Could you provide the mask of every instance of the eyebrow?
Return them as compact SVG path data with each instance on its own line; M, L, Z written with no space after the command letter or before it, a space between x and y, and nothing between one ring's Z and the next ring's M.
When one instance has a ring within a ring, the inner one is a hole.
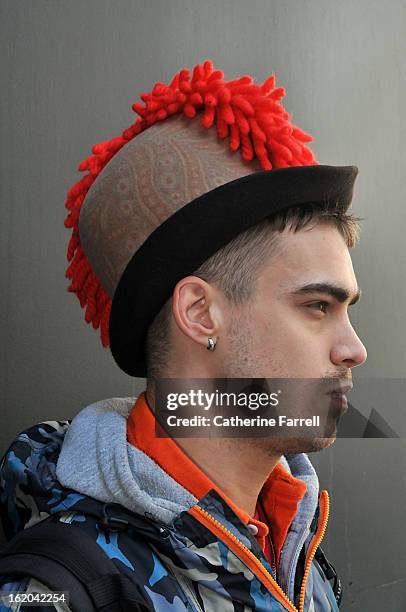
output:
M353 305L358 302L361 296L361 290L359 287L354 295L347 289L331 283L310 283L296 289L291 293L294 295L300 295L314 293L323 293L331 296L341 303L351 300L348 305ZM351 295L353 295L352 300Z

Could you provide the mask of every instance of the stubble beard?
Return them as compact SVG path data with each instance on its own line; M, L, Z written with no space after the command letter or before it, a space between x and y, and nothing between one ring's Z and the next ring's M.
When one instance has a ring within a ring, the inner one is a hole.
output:
M246 318L233 316L229 330L229 343L230 349L227 361L224 365L224 378L261 378L265 368L261 372L263 364L260 358L254 354L252 339L253 335L250 325ZM235 445L242 448L248 445L258 451L259 455L271 456L280 455L318 452L332 445L336 439L336 431L329 437L300 438L286 437L280 438L272 437L234 438ZM282 374L276 363L271 364L266 363L266 371L276 378L289 378L287 374Z

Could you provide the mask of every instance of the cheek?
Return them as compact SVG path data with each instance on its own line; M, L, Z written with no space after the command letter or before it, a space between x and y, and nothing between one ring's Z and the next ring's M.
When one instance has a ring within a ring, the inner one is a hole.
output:
M275 302L269 304L269 307L254 310L250 315L255 323L253 327L256 339L266 340L276 346L285 345L291 347L296 345L311 336L304 323L298 316L284 305Z
M251 339L256 355L263 360L276 361L283 367L289 366L290 371L295 370L300 372L304 376L319 376L319 371L325 371L321 367L328 358L328 351L326 351L327 342L312 324L308 324L299 316L295 316L293 312L274 308L272 315L259 310L255 315L255 324L251 326Z
M272 316L267 313L260 312L256 317L255 322L251 327L251 341L255 354L263 361L277 361L281 364L286 361L285 356L291 356L293 351L297 348L298 342L298 331L293 329L279 313L274 311Z

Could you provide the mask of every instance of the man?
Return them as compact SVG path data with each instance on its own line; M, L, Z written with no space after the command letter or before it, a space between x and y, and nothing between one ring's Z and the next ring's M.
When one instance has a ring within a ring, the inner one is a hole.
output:
M344 407L353 368L366 360L366 351L348 319L348 309L360 296L349 253L357 241L357 220L348 212L357 168L318 165L305 143L311 138L294 126L278 100L284 95L272 76L261 87L247 77L224 83L223 75L207 62L194 68L192 79L186 70L177 74L169 86L159 83L133 107L141 118L119 138L93 147L93 155L80 165L88 174L69 191L67 226L73 229L68 255L71 263L67 273L90 322L101 329L103 345L109 344L116 362L130 376L147 376L147 391L136 398L112 398L85 408L70 422L40 424L18 436L2 463L3 522L9 539L25 527L40 527L46 517L51 525L69 525L73 541L89 535L114 563L115 572L140 589L143 608L131 607L129 595L124 609L229 611L264 610L337 611L340 595L334 571L319 547L327 525L329 500L326 490L319 494L317 476L306 454L332 444L336 432L327 437L156 437L156 384L162 379L278 378L334 381L335 399ZM0 594L56 591L54 581L35 567L2 559ZM132 536L116 526L132 512ZM117 504L113 518L107 512L109 504ZM79 601L72 590L72 603Z

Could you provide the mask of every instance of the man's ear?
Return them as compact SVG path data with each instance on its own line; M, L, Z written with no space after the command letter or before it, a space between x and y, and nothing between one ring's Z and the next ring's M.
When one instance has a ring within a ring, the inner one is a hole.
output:
M202 345L206 346L208 337L212 337L216 340L219 338L220 330L222 326L222 314L220 292L211 285L202 279L196 276L188 276L178 282L173 292L172 305L173 316L178 327L186 336Z

